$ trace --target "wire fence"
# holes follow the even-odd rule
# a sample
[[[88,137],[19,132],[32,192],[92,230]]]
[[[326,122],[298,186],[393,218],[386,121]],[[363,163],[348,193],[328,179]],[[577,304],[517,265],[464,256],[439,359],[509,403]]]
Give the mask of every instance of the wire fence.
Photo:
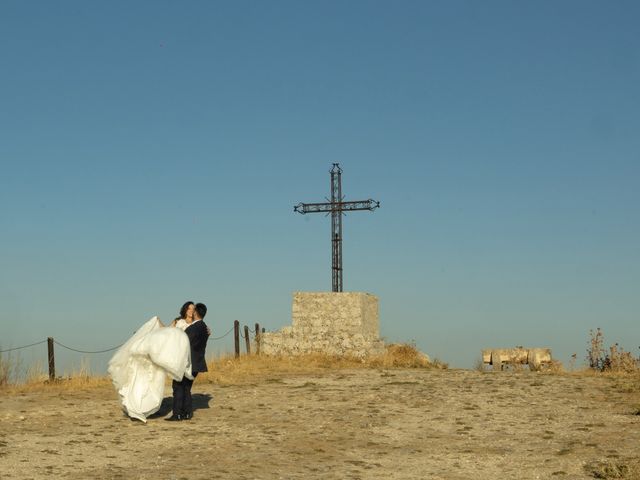
[[[54,339],[54,343],[59,346],[70,351],[87,354],[99,354],[114,351],[121,347],[125,342],[113,347],[97,350],[87,350],[68,346]],[[47,343],[46,339],[41,341],[17,347],[0,350],[0,354],[20,350]],[[209,337],[207,341],[215,341],[223,339],[234,331],[234,325],[227,332],[220,336],[214,337]],[[255,338],[255,333],[250,330],[250,337]],[[246,338],[240,329],[240,334],[243,339]]]
[[[234,329],[233,325],[229,331],[228,331],[223,335],[219,337],[209,337],[208,341],[213,341],[222,339],[229,335]]]
[[[98,350],[94,351],[84,350],[73,348],[65,345],[55,340],[54,339],[54,343],[65,349],[76,352],[80,353],[91,354],[95,354],[108,352],[113,351],[121,347],[124,343],[117,346],[106,349]],[[1,350],[0,349],[0,353],[5,353],[24,349],[38,345],[42,344],[47,343],[48,340],[41,340],[43,341],[33,343],[28,345]]]
[[[47,342],[47,340],[41,340],[43,341],[33,343],[28,345],[23,345],[25,346],[11,348],[3,350],[0,350],[0,353],[5,353],[13,351],[25,349],[34,346],[42,344]]]
[[[73,347],[49,337],[45,340],[39,341],[24,345],[0,350],[0,354],[17,351],[48,343],[48,359],[49,363],[50,377],[55,376],[54,344],[69,351],[84,354],[101,354],[115,351],[124,345],[126,342],[120,344],[109,348],[94,350]],[[235,320],[233,326],[222,335],[214,337],[209,336],[207,341],[218,341],[225,338],[234,332],[234,348],[236,357],[240,357],[240,338],[245,340],[247,354],[251,354],[251,349],[250,344],[252,340],[255,342],[256,349],[255,353],[260,354],[260,334],[264,332],[264,329],[260,330],[259,324],[255,324],[255,332],[245,325],[244,330],[244,334],[240,326],[240,322]]]
[[[125,344],[123,343],[117,346],[107,349],[92,351],[82,350],[70,347],[67,346],[55,340],[54,339],[54,343],[68,350],[75,352],[89,354],[95,354],[104,353],[108,352],[113,351],[121,347],[121,346]]]

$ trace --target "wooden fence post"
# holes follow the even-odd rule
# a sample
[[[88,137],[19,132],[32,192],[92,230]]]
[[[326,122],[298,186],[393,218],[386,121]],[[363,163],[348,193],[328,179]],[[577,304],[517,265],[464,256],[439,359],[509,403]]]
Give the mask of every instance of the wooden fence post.
[[[246,351],[247,355],[250,355],[250,344],[249,327],[245,325],[244,328],[245,341],[246,347]]]
[[[49,380],[54,382],[55,378],[55,369],[54,346],[54,340],[51,336],[47,338],[48,350],[48,356],[49,376]]]
[[[240,347],[239,332],[240,334],[239,327],[239,322],[238,320],[234,320],[234,340],[235,352],[235,356],[237,359],[240,355]]]
[[[260,340],[261,342],[260,333],[260,328],[258,323],[256,323],[255,325],[255,329],[256,349],[256,355],[260,355]]]

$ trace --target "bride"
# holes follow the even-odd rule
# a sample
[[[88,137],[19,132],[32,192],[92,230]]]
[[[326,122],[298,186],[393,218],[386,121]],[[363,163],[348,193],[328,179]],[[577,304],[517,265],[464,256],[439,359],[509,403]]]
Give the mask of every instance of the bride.
[[[109,362],[108,372],[119,394],[124,411],[131,417],[146,422],[146,418],[159,410],[163,399],[165,379],[167,375],[178,382],[184,377],[193,380],[191,364],[189,340],[184,330],[193,321],[194,302],[186,302],[180,310],[180,315],[166,328],[156,315],[142,325],[126,343],[121,346]]]

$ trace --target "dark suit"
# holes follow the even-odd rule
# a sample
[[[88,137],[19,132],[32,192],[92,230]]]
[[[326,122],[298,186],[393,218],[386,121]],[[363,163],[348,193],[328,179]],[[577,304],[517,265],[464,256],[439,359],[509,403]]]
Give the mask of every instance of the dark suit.
[[[191,354],[192,372],[194,379],[199,372],[204,372],[208,371],[205,359],[205,353],[208,337],[207,327],[203,320],[196,321],[186,328],[185,332],[189,338]],[[173,395],[173,416],[190,417],[193,412],[191,390],[194,380],[183,377],[181,381],[172,381]]]
[[[189,338],[191,353],[192,372],[194,375],[200,372],[204,372],[208,371],[205,359],[205,352],[209,334],[207,331],[207,327],[203,320],[192,323],[189,327],[186,328],[185,332]]]

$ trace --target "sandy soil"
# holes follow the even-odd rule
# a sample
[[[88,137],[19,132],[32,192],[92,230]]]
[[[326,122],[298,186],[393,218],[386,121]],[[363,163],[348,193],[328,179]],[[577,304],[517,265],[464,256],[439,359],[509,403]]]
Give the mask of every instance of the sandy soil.
[[[305,375],[275,375],[252,384],[225,386],[197,380],[194,386],[196,413],[191,422],[165,422],[161,415],[144,424],[122,415],[115,390],[105,387],[84,391],[48,391],[0,396],[0,478],[139,479],[285,479],[294,478],[477,479],[594,478],[594,465],[607,465],[628,478],[635,478],[640,457],[640,391],[627,379],[598,376],[545,375],[528,372],[482,372],[457,370],[363,370],[357,369]],[[167,414],[170,407],[169,388],[160,413]]]

